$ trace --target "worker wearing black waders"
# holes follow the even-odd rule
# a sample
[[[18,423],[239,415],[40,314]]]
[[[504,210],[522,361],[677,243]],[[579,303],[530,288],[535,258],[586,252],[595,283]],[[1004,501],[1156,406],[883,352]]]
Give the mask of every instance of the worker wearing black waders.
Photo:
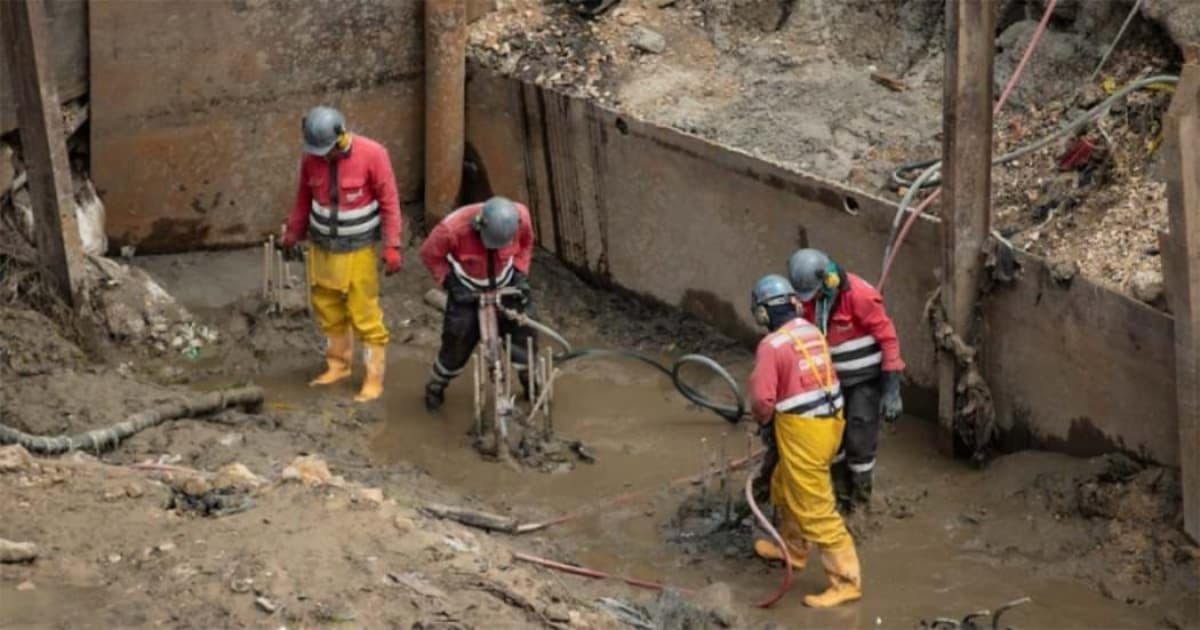
[[[791,283],[803,304],[803,316],[818,326],[830,344],[833,363],[845,395],[847,427],[832,473],[840,508],[847,513],[857,505],[870,507],[881,413],[890,424],[903,413],[899,377],[905,366],[902,359],[896,330],[884,307],[882,296],[874,287],[858,276],[843,269],[822,252],[814,249],[800,249],[789,258],[789,272]]]
[[[421,258],[436,282],[446,290],[447,302],[444,315],[441,346],[425,387],[425,406],[431,411],[440,407],[444,400],[444,392],[451,380],[462,373],[480,338],[478,304],[480,292],[491,289],[511,287],[519,290],[520,296],[505,296],[501,302],[505,307],[520,312],[532,311],[532,295],[527,279],[532,260],[534,236],[530,214],[525,206],[502,197],[493,197],[485,203],[468,205],[457,209],[436,225],[420,249]],[[525,359],[527,340],[534,337],[532,330],[500,315],[499,332],[502,337],[512,337],[513,361],[523,386],[529,390]]]
[[[825,338],[817,328],[800,316],[800,300],[787,279],[774,274],[761,278],[752,291],[752,309],[756,321],[771,331],[758,345],[749,387],[753,418],[774,435],[777,462],[771,473],[770,497],[779,518],[779,531],[794,569],[805,568],[810,545],[818,546],[830,585],[823,593],[806,595],[803,602],[809,607],[828,608],[861,598],[861,572],[854,542],[838,510],[829,473],[846,425],[843,416],[844,399]],[[781,561],[785,552],[772,542],[762,539],[755,541],[755,552],[762,558]]]

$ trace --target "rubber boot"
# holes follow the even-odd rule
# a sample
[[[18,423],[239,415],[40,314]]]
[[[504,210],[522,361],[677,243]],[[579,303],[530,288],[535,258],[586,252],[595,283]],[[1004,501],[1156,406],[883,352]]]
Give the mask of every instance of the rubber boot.
[[[863,472],[851,472],[850,483],[852,490],[851,500],[855,506],[870,510],[871,502],[873,483],[873,475],[872,471],[867,471]]]
[[[327,366],[325,371],[310,382],[310,386],[319,386],[332,384],[343,380],[351,375],[351,365],[353,357],[353,333],[348,330],[343,334],[338,336],[331,336],[327,338],[326,357]]]
[[[364,362],[366,366],[366,374],[360,392],[355,398],[356,402],[366,402],[374,400],[380,397],[383,391],[383,381],[386,363],[386,346],[368,345],[365,349]]]
[[[831,468],[831,475],[838,511],[843,514],[848,514],[852,512],[854,504],[853,501],[853,487],[850,470],[847,462],[844,460],[839,462],[835,462]]]
[[[773,541],[765,539],[757,539],[754,543],[754,551],[760,558],[770,561],[778,561],[782,562],[784,559],[783,553],[779,546]],[[789,548],[792,567],[796,571],[804,569],[807,565],[808,551],[806,542],[799,550],[793,543],[787,543]]]
[[[446,385],[431,378],[425,385],[424,400],[424,404],[427,411],[435,411],[441,407],[444,401],[444,394]]]
[[[829,608],[860,599],[862,595],[860,566],[855,546],[851,544],[844,548],[836,550],[822,549],[822,562],[827,575],[831,581],[828,589],[819,594],[805,596],[803,602],[806,606],[814,608]]]

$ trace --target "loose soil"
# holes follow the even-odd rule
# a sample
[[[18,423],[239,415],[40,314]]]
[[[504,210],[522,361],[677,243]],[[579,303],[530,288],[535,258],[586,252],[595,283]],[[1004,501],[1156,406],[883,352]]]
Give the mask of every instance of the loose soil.
[[[801,170],[899,201],[905,190],[892,182],[889,174],[903,163],[940,156],[944,59],[944,3],[939,0],[622,0],[598,16],[585,18],[570,3],[553,0],[501,0],[496,11],[472,25],[469,54],[477,63],[538,84],[596,100],[634,116],[728,145],[791,169]],[[993,170],[994,226],[1018,246],[1039,255],[1070,262],[1091,279],[1165,309],[1157,234],[1167,228],[1161,123],[1172,93],[1146,90],[1120,102],[1076,138],[1068,138]],[[1149,75],[1179,73],[1181,55],[1176,43],[1194,40],[1200,29],[1200,14],[1184,0],[1147,1],[1096,78],[1089,79],[1134,3],[1122,2],[1059,2],[1047,32],[995,126],[994,150],[998,154],[1037,140],[1093,106],[1110,90]],[[999,3],[995,79],[997,96],[1021,57],[1046,4],[1039,0],[1010,0]],[[1093,147],[1090,156],[1071,164],[1062,160],[1085,138]],[[666,40],[662,52],[644,45],[647,29]]]
[[[256,383],[268,392],[263,410],[175,421],[139,434],[98,459],[87,454],[22,462],[0,471],[0,538],[37,543],[41,556],[30,564],[0,564],[0,614],[4,627],[317,627],[327,625],[416,628],[627,627],[595,602],[615,597],[660,627],[911,627],[940,616],[956,617],[1028,595],[1034,602],[1005,614],[1004,623],[1018,627],[1195,627],[1197,551],[1180,534],[1178,473],[1114,457],[1086,461],[1037,452],[1007,456],[980,473],[933,455],[931,427],[909,418],[885,434],[875,510],[853,518],[868,587],[865,601],[836,611],[806,611],[797,597],[823,583],[816,565],[799,575],[792,595],[770,612],[750,606],[777,586],[781,571],[752,558],[749,523],[724,521],[745,472],[709,483],[651,492],[639,500],[527,536],[491,534],[428,517],[418,509],[431,501],[507,514],[525,522],[548,518],[633,489],[654,488],[744,454],[757,439],[684,402],[665,379],[639,365],[605,361],[566,363],[555,406],[555,430],[587,445],[598,461],[555,474],[514,470],[482,460],[469,446],[470,383],[456,381],[441,412],[428,414],[419,396],[438,339],[439,315],[420,299],[431,281],[414,265],[384,283],[384,307],[392,334],[385,399],[367,406],[350,403],[358,378],[322,391],[305,386],[320,364],[316,329],[303,311],[267,316],[256,293],[260,253],[250,250],[136,260],[220,337],[197,355],[148,353],[110,343],[88,356],[51,319],[17,306],[0,307],[0,422],[42,434],[96,428],[169,397],[195,390]],[[753,359],[748,350],[686,315],[587,286],[548,257],[538,256],[532,279],[541,317],[580,345],[628,347],[666,356],[698,351],[712,355],[743,379]],[[621,585],[547,572],[512,559],[514,550],[677,586],[683,592],[659,597]],[[261,478],[226,491],[212,489],[235,462]],[[242,509],[224,517],[202,515],[213,502]],[[716,379],[692,375],[713,397],[723,395]],[[164,464],[149,472],[134,466],[147,460]]]

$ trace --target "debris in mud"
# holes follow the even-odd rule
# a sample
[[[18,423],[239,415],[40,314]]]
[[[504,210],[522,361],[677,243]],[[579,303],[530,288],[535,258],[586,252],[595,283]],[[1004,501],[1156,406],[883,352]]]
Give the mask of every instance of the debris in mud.
[[[30,467],[33,463],[32,458],[28,451],[23,447],[19,445],[0,446],[0,473],[9,473],[23,471]]]
[[[167,509],[201,516],[222,517],[242,512],[254,508],[255,501],[243,491],[232,487],[214,488],[212,484],[200,476],[187,476],[171,482],[172,495],[168,501]]]
[[[1079,273],[1079,265],[1073,260],[1056,257],[1048,260],[1048,268],[1051,280],[1061,286],[1066,287],[1070,285],[1073,280]]]
[[[218,470],[212,483],[213,489],[218,490],[245,491],[252,491],[265,484],[266,480],[256,475],[241,463],[231,463]]]
[[[717,582],[694,594],[690,599],[685,597],[677,590],[669,588],[660,591],[654,602],[648,605],[633,604],[612,598],[602,598],[597,602],[600,607],[617,619],[632,627],[645,629],[662,628],[697,630],[739,627],[741,619],[734,606],[732,592],[726,583]]]
[[[610,47],[600,41],[596,25],[569,10],[564,3],[548,3],[543,6],[494,12],[472,25],[468,46],[471,59],[485,66],[542,86],[557,89],[576,96],[586,96],[602,102],[611,102],[611,97],[605,88],[608,70],[613,60],[613,53]]]
[[[960,620],[942,617],[937,618],[931,621],[921,620],[920,628],[930,630],[995,630],[1000,627],[1001,616],[1010,609],[1032,602],[1028,596],[1001,605],[994,613],[987,610],[978,611],[966,615]]]
[[[638,26],[634,28],[630,38],[630,44],[637,49],[650,54],[660,54],[666,51],[667,45],[665,37],[660,33],[650,28],[643,26]]]
[[[26,563],[34,561],[39,556],[39,551],[36,545],[30,542],[15,542],[0,538],[0,564],[5,564]]]
[[[343,479],[333,476],[324,460],[315,456],[301,456],[296,458],[282,471],[281,479],[285,481],[297,481],[307,486],[318,486],[329,485],[340,486],[345,484]]]
[[[498,515],[482,511],[439,504],[428,504],[421,508],[421,511],[435,518],[452,520],[468,526],[480,528],[489,531],[495,531],[507,533],[517,533],[519,524],[516,518]]]

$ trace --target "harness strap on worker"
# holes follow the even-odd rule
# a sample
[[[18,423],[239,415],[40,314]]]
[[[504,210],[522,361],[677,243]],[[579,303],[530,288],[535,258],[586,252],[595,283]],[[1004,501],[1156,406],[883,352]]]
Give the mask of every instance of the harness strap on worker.
[[[821,355],[824,359],[826,368],[824,379],[819,371],[814,357],[807,347],[807,343],[793,332],[792,328],[785,328],[784,331],[792,341],[795,349],[802,353],[809,368],[815,380],[825,393],[826,401],[830,408],[836,414],[837,407],[834,392],[834,374],[831,357],[826,339],[822,334],[819,338],[821,345]]]
[[[329,235],[332,238],[337,238],[339,229],[340,218],[339,215],[339,160],[335,158],[329,162],[330,179],[329,196],[330,202]]]

